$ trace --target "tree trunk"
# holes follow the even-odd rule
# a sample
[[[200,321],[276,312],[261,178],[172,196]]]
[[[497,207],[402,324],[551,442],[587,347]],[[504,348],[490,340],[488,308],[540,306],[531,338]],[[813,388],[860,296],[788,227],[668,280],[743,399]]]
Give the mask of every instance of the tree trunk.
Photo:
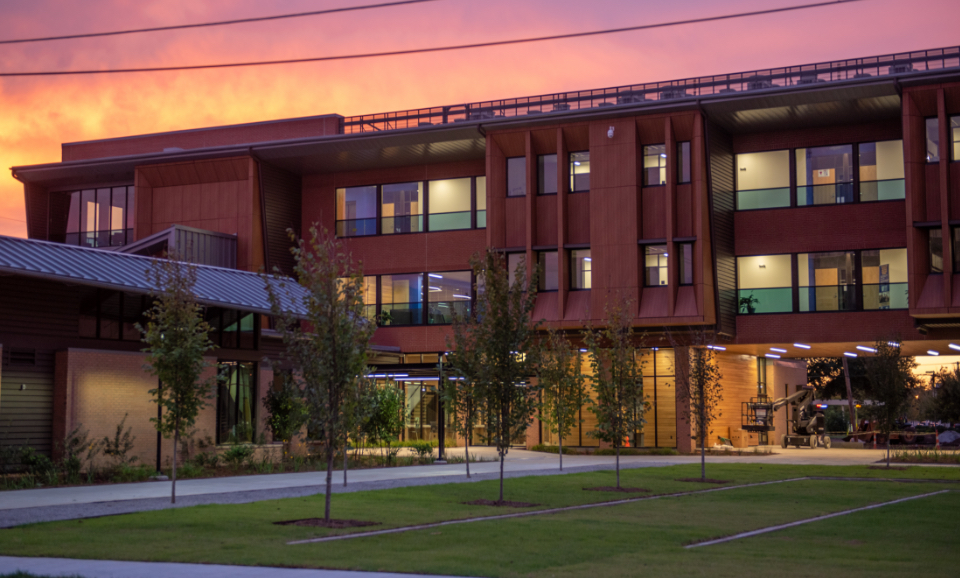
[[[343,480],[343,486],[346,487],[347,485],[348,461],[348,442],[345,436],[344,444],[343,453],[342,451],[343,459],[343,471],[344,475]]]
[[[700,433],[701,457],[701,479],[704,480],[706,479],[705,472],[705,434],[702,430]]]
[[[844,372],[847,396],[848,402],[850,431],[857,432],[855,412],[855,405],[853,399],[850,375],[846,355],[842,359],[842,367]]]
[[[620,455],[620,445],[618,444],[616,448],[616,486],[619,490],[620,486],[620,469],[619,465]]]
[[[175,428],[174,435],[172,470],[171,500],[171,503],[176,503],[176,491],[175,493],[176,479],[177,453],[179,438],[179,428]]]
[[[326,485],[325,496],[325,521],[329,522],[330,518],[331,493],[332,489],[332,474],[334,462],[334,454],[335,450],[333,445],[331,442],[331,436],[327,436],[327,465],[325,485]]]
[[[890,466],[890,435],[888,432],[886,442],[886,462],[887,460],[886,467],[889,468]]]
[[[562,459],[563,453],[562,436],[558,433],[559,461],[559,468],[561,472],[563,468]],[[561,418],[558,422],[558,432],[562,432],[563,432],[563,421]]]
[[[500,455],[500,474],[499,497],[499,501],[503,502],[503,483],[504,461],[504,455],[502,452]]]
[[[471,478],[469,463],[470,465],[469,454],[469,433],[465,440],[465,453],[466,473],[468,478]]]

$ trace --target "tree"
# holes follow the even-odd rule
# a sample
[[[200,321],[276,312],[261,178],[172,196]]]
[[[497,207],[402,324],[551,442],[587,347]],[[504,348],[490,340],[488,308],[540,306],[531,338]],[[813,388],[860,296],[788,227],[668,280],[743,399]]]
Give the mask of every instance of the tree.
[[[723,398],[721,381],[722,377],[718,364],[715,351],[710,346],[709,336],[702,330],[694,330],[686,348],[686,359],[681,362],[682,355],[678,355],[677,366],[677,396],[684,402],[682,413],[686,420],[692,425],[694,437],[699,440],[701,451],[701,479],[705,481],[705,448],[710,427],[722,414],[719,406]]]
[[[304,393],[312,429],[323,435],[327,465],[324,521],[329,525],[333,465],[335,456],[343,439],[347,424],[346,405],[362,376],[366,375],[367,347],[376,327],[364,315],[362,275],[354,266],[352,257],[324,230],[319,233],[314,225],[310,230],[311,240],[297,239],[291,229],[287,232],[296,244],[292,251],[296,261],[294,270],[298,284],[295,288],[277,277],[264,277],[277,330],[281,334],[285,347],[285,354]]]
[[[392,441],[398,439],[402,431],[403,425],[402,415],[403,395],[392,380],[383,386],[375,388],[371,400],[370,416],[365,425],[364,434],[369,441],[379,445],[383,462],[386,466],[386,459],[385,446],[389,446]]]
[[[263,404],[268,413],[267,426],[271,430],[274,440],[282,440],[283,448],[283,459],[289,456],[292,442],[305,424],[309,416],[306,405],[303,399],[303,393],[293,376],[289,371],[278,370],[275,374],[274,385],[263,399]]]
[[[377,386],[375,380],[367,377],[373,370],[369,368],[364,368],[364,372],[358,380],[355,387],[350,390],[344,405],[343,450],[343,470],[344,474],[343,485],[347,487],[348,453],[350,437],[354,439],[354,451],[355,455],[361,443],[369,421],[373,414]]]
[[[589,399],[586,389],[586,379],[582,372],[580,354],[561,332],[550,329],[546,338],[540,342],[539,363],[537,369],[541,398],[540,408],[541,420],[559,439],[559,466],[562,471],[563,438],[570,434],[574,424],[583,421],[578,419],[580,409]]]
[[[162,409],[161,417],[151,419],[158,431],[166,438],[173,437],[171,503],[176,501],[177,452],[181,432],[193,426],[199,413],[205,407],[216,378],[200,379],[209,365],[204,359],[205,354],[216,347],[209,338],[210,327],[203,319],[201,306],[197,303],[194,291],[197,275],[195,267],[172,256],[167,259],[155,260],[147,272],[147,281],[154,287],[156,300],[151,308],[146,312],[147,324],[145,328],[138,326],[143,335],[142,341],[148,346],[142,350],[147,353],[147,371],[158,377],[160,385],[149,392]]]
[[[586,332],[584,340],[587,346],[593,372],[592,383],[595,393],[595,401],[590,409],[597,417],[597,429],[592,435],[614,446],[616,453],[616,487],[620,489],[620,450],[627,438],[641,430],[646,422],[644,417],[647,405],[644,395],[642,375],[642,363],[638,358],[638,350],[629,314],[629,302],[621,302],[613,306],[607,303],[605,327],[601,330],[591,329]]]
[[[456,433],[464,438],[466,473],[471,478],[470,470],[469,447],[474,429],[481,413],[479,384],[483,377],[483,366],[479,358],[480,353],[476,343],[478,332],[471,330],[473,326],[470,320],[458,314],[454,317],[452,340],[448,336],[448,347],[452,350],[446,355],[454,379],[440,384],[440,392],[443,398],[444,407],[452,418],[452,425]]]
[[[536,389],[524,383],[534,374],[535,338],[537,325],[531,319],[536,299],[537,273],[533,271],[527,280],[526,264],[522,261],[515,271],[515,281],[511,284],[504,256],[496,251],[488,251],[482,255],[474,255],[470,260],[477,282],[476,308],[473,315],[456,318],[454,324],[453,363],[464,364],[453,368],[455,372],[472,372],[475,376],[470,382],[474,390],[473,398],[485,413],[490,427],[489,440],[496,446],[500,460],[499,502],[503,502],[503,482],[504,460],[513,441],[524,434],[536,409]],[[473,353],[468,352],[465,347],[473,348]]]
[[[871,404],[862,403],[865,412],[875,420],[879,429],[886,437],[887,468],[890,464],[890,434],[896,426],[898,420],[906,411],[912,399],[913,391],[919,384],[912,371],[918,366],[912,356],[903,356],[899,340],[891,341],[885,339],[876,341],[874,348],[876,352],[872,357],[862,357],[866,378],[870,386],[870,395],[875,403]]]
[[[935,377],[940,386],[934,389],[934,396],[928,406],[929,417],[934,420],[954,424],[960,422],[960,369],[949,370],[944,369]]]

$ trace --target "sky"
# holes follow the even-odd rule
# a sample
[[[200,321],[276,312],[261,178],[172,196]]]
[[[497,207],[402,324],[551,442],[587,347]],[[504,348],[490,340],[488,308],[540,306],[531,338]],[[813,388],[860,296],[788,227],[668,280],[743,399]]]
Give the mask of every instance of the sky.
[[[659,81],[960,45],[960,2],[953,0],[863,0],[794,12],[534,44],[361,60],[219,70],[39,78],[0,78],[0,235],[26,236],[22,185],[12,177],[8,167],[60,161],[60,143],[211,126],[334,113],[346,116],[477,101]],[[805,0],[438,0],[421,4],[269,22],[102,38],[0,46],[1,72],[180,65],[309,57],[479,42],[656,23],[809,3]],[[372,0],[83,0],[0,0],[0,40],[223,20],[376,3]]]

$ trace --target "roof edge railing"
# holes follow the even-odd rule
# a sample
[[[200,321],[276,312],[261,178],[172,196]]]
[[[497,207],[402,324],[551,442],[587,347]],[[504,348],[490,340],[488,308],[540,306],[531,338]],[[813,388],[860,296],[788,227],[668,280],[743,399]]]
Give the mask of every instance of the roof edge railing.
[[[634,104],[767,90],[793,88],[826,83],[909,74],[960,67],[960,46],[935,49],[728,74],[669,81],[487,101],[365,115],[344,118],[342,124],[344,134],[405,129],[472,121],[478,121]]]

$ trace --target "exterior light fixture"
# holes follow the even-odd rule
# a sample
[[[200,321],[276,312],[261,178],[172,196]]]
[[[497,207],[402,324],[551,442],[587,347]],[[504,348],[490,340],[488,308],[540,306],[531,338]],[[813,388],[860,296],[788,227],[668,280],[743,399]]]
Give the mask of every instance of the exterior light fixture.
[[[582,348],[578,350],[580,351],[578,352],[585,353],[587,352],[587,349],[585,349]]]
[[[957,345],[952,343],[947,346],[951,349],[958,350],[960,350],[960,345]]]
[[[773,347],[771,347],[770,350],[773,351],[780,353],[787,353],[787,350],[785,349]]]
[[[794,343],[793,346],[799,348],[807,350],[811,349],[811,346],[806,344]]]
[[[859,345],[855,347],[857,348],[856,349],[867,352],[873,353],[877,353],[877,349],[869,347],[860,345]]]
[[[769,353],[768,353],[764,356],[767,358],[781,359],[780,358],[782,357],[780,355]]]
[[[607,134],[608,139],[613,139],[615,130],[614,126],[610,126],[608,129]]]
[[[853,358],[857,357],[857,354],[855,353],[848,352],[844,352],[844,355],[848,357],[853,357]]]
[[[727,347],[712,345],[707,345],[706,348],[721,351],[725,351]]]
[[[938,356],[940,355],[939,352],[932,350],[928,350],[927,353],[932,356]]]

